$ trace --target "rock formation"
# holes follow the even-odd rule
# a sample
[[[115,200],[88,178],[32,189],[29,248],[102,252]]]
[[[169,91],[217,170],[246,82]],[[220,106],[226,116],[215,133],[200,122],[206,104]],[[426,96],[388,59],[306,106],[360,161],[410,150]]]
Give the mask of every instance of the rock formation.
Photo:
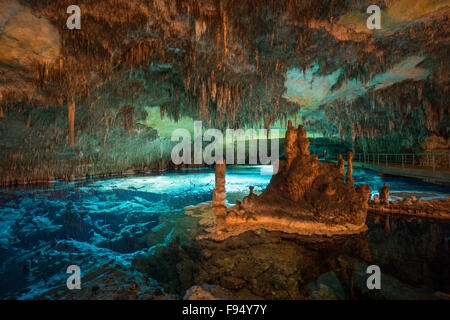
[[[354,183],[353,176],[353,169],[352,165],[353,153],[349,151],[348,154],[348,164],[346,178],[346,184],[347,184],[353,187]]]
[[[281,232],[266,232],[262,231],[255,234],[246,233],[220,241],[199,240],[199,252],[192,256],[196,264],[200,259],[202,266],[201,271],[194,274],[193,283],[197,285],[186,291],[185,299],[249,299],[253,300],[266,299],[272,300],[285,299],[307,299],[309,283],[318,278],[320,274],[332,266],[340,270],[351,271],[351,261],[359,257],[367,259],[369,257],[368,244],[364,234],[329,238],[323,237],[304,237],[294,234],[288,234]],[[180,265],[190,265],[191,261],[182,261]],[[184,271],[188,268],[179,267]]]
[[[215,174],[215,187],[213,191],[213,193],[212,206],[216,209],[225,208],[226,198],[225,186],[225,182],[226,166],[225,161],[222,160],[220,163],[216,163]]]
[[[345,161],[341,154],[339,154],[337,163],[339,172],[343,177],[345,174]]]
[[[368,211],[373,214],[390,215],[399,215],[416,217],[436,219],[448,221],[450,220],[450,197],[419,200],[418,201],[414,195],[405,196],[402,200],[389,201],[389,188],[386,184],[383,188],[379,190],[380,194],[380,199],[376,194],[373,200],[370,200],[368,204],[369,206]]]
[[[347,183],[344,183],[342,161],[337,165],[325,162],[319,162],[317,155],[310,155],[308,148],[309,144],[304,127],[300,126],[296,130],[290,122],[286,135],[285,150],[286,160],[280,160],[280,169],[260,196],[252,192],[234,207],[230,208],[222,222],[218,223],[217,227],[211,229],[216,239],[225,238],[233,234],[238,234],[248,230],[262,229],[304,234],[339,234],[356,233],[365,230],[366,214],[371,191],[368,185],[360,185],[354,188],[353,184],[351,164],[352,156],[349,152],[349,159],[350,168],[347,172]]]
[[[378,190],[379,194],[375,194],[372,201],[369,197],[368,206],[368,211],[373,214],[390,215],[399,215],[420,217],[443,220],[450,220],[450,196],[443,197],[438,195],[423,193],[423,194],[411,192],[395,192],[391,194],[390,188],[385,182],[383,187]],[[431,198],[424,200],[418,200],[417,195],[425,196]],[[390,195],[393,199],[389,200]]]
[[[389,199],[390,189],[385,182],[384,185],[379,191],[379,198],[381,203],[384,204],[389,204]]]

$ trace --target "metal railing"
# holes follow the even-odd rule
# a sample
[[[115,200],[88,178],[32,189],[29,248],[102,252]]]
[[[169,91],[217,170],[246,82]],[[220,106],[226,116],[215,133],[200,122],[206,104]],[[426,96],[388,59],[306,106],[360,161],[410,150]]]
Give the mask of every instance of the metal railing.
[[[354,156],[353,161],[366,163],[381,166],[390,167],[413,168],[431,169],[434,171],[441,169],[450,169],[450,153],[400,153],[396,154],[388,153],[356,153]]]

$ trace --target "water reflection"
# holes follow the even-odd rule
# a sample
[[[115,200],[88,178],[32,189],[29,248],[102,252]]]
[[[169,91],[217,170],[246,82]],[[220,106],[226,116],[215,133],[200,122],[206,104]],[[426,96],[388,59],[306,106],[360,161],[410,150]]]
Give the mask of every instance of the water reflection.
[[[179,277],[190,280],[184,285],[205,283],[223,288],[234,297],[252,299],[258,298],[267,299],[435,299],[450,291],[450,279],[448,271],[450,259],[448,242],[450,227],[450,223],[439,223],[415,219],[407,219],[385,216],[381,217],[371,215],[368,220],[369,229],[366,233],[355,236],[326,238],[296,236],[273,232],[248,232],[238,237],[228,239],[223,242],[201,241],[198,245],[198,256],[187,260],[183,263],[197,266],[191,279],[181,272]],[[369,265],[378,265],[381,270],[381,290],[368,290],[366,282],[369,276],[366,271]],[[189,270],[181,265],[178,270]]]

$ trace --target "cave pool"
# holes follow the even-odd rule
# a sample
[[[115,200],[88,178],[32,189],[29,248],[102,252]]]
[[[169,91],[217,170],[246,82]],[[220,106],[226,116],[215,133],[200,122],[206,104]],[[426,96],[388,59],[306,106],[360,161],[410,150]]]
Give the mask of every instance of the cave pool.
[[[69,264],[79,264],[83,272],[90,272],[109,261],[132,269],[135,257],[142,254],[151,254],[156,247],[165,246],[177,237],[184,241],[188,236],[182,232],[192,227],[182,219],[185,207],[211,201],[214,184],[214,171],[210,169],[187,170],[158,172],[117,178],[81,180],[69,183],[51,183],[43,185],[31,185],[18,188],[0,189],[0,299],[27,299],[36,297],[53,288],[64,285],[67,278],[66,269]],[[369,216],[367,222],[369,229],[365,235],[372,258],[372,264],[378,264],[387,274],[383,298],[431,298],[435,292],[449,292],[450,285],[449,266],[449,249],[450,223],[397,217],[391,217],[386,231],[386,221],[380,223],[380,218]],[[423,198],[443,197],[450,194],[450,187],[423,182],[415,179],[399,177],[380,177],[373,171],[355,168],[353,176],[356,184],[368,183],[374,194],[386,182],[393,192],[423,193]],[[232,166],[227,169],[226,183],[227,201],[230,205],[247,195],[249,186],[254,186],[255,193],[264,190],[272,176],[260,174],[261,166]],[[334,279],[330,269],[309,285],[313,291],[326,281],[330,287]],[[348,298],[344,292],[339,298]],[[148,234],[153,235],[149,241]]]

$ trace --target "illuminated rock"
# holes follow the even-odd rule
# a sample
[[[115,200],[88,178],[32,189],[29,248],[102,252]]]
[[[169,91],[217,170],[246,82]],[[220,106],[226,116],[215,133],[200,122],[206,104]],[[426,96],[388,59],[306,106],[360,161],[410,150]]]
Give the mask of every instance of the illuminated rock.
[[[387,185],[386,182],[383,187],[379,190],[379,194],[380,202],[383,204],[389,204],[389,199],[390,189]]]
[[[379,203],[380,202],[379,199],[379,195],[374,195],[374,200],[373,198],[374,203]]]
[[[45,18],[36,16],[30,8],[22,6],[17,0],[11,1],[0,1],[0,63],[13,66],[27,67],[32,63],[37,61],[43,63],[51,64],[56,60],[60,53],[60,37],[57,27],[52,24]]]
[[[309,148],[310,143],[308,139],[307,140],[307,135],[306,131],[302,125],[300,125],[297,130],[297,141],[299,149],[299,154],[302,155],[309,155],[310,153],[308,148]]]
[[[298,149],[297,138],[297,133],[295,129],[292,125],[292,123],[289,119],[288,126],[288,128],[286,132],[284,149],[287,165],[289,167],[292,161],[297,155],[299,151]]]
[[[225,181],[226,165],[224,161],[221,162],[216,164],[215,175],[215,187],[213,191],[213,195],[212,206],[217,208],[224,207],[226,202]]]
[[[349,152],[349,169],[347,173],[347,183],[344,183],[344,178],[342,170],[342,160],[338,166],[325,162],[319,162],[317,155],[310,155],[307,149],[309,145],[305,129],[301,125],[297,130],[290,123],[286,136],[285,152],[287,151],[286,160],[280,160],[280,171],[273,176],[270,183],[260,196],[252,192],[235,206],[228,209],[223,221],[215,227],[208,229],[211,233],[206,236],[219,240],[250,230],[262,229],[307,235],[327,235],[359,233],[366,230],[365,222],[371,191],[368,185],[358,185],[355,190],[353,186],[352,171],[352,154]],[[295,135],[296,141],[292,140]]]
[[[188,289],[183,299],[186,300],[228,300],[233,299],[232,293],[225,289],[218,286],[204,284],[200,286],[194,286]]]
[[[349,151],[348,154],[348,164],[346,176],[346,184],[352,187],[352,189],[354,185],[354,181],[352,176],[353,172],[352,161],[353,157],[353,153]]]
[[[337,164],[338,169],[340,174],[343,176],[345,175],[345,161],[341,154],[339,154]]]
[[[376,201],[376,198],[369,202],[369,212],[374,214],[391,215],[402,215],[426,218],[438,219],[448,221],[450,218],[450,197],[422,200],[415,200],[417,196],[413,196],[409,197],[405,197],[402,201]],[[388,192],[385,189],[384,193]]]

